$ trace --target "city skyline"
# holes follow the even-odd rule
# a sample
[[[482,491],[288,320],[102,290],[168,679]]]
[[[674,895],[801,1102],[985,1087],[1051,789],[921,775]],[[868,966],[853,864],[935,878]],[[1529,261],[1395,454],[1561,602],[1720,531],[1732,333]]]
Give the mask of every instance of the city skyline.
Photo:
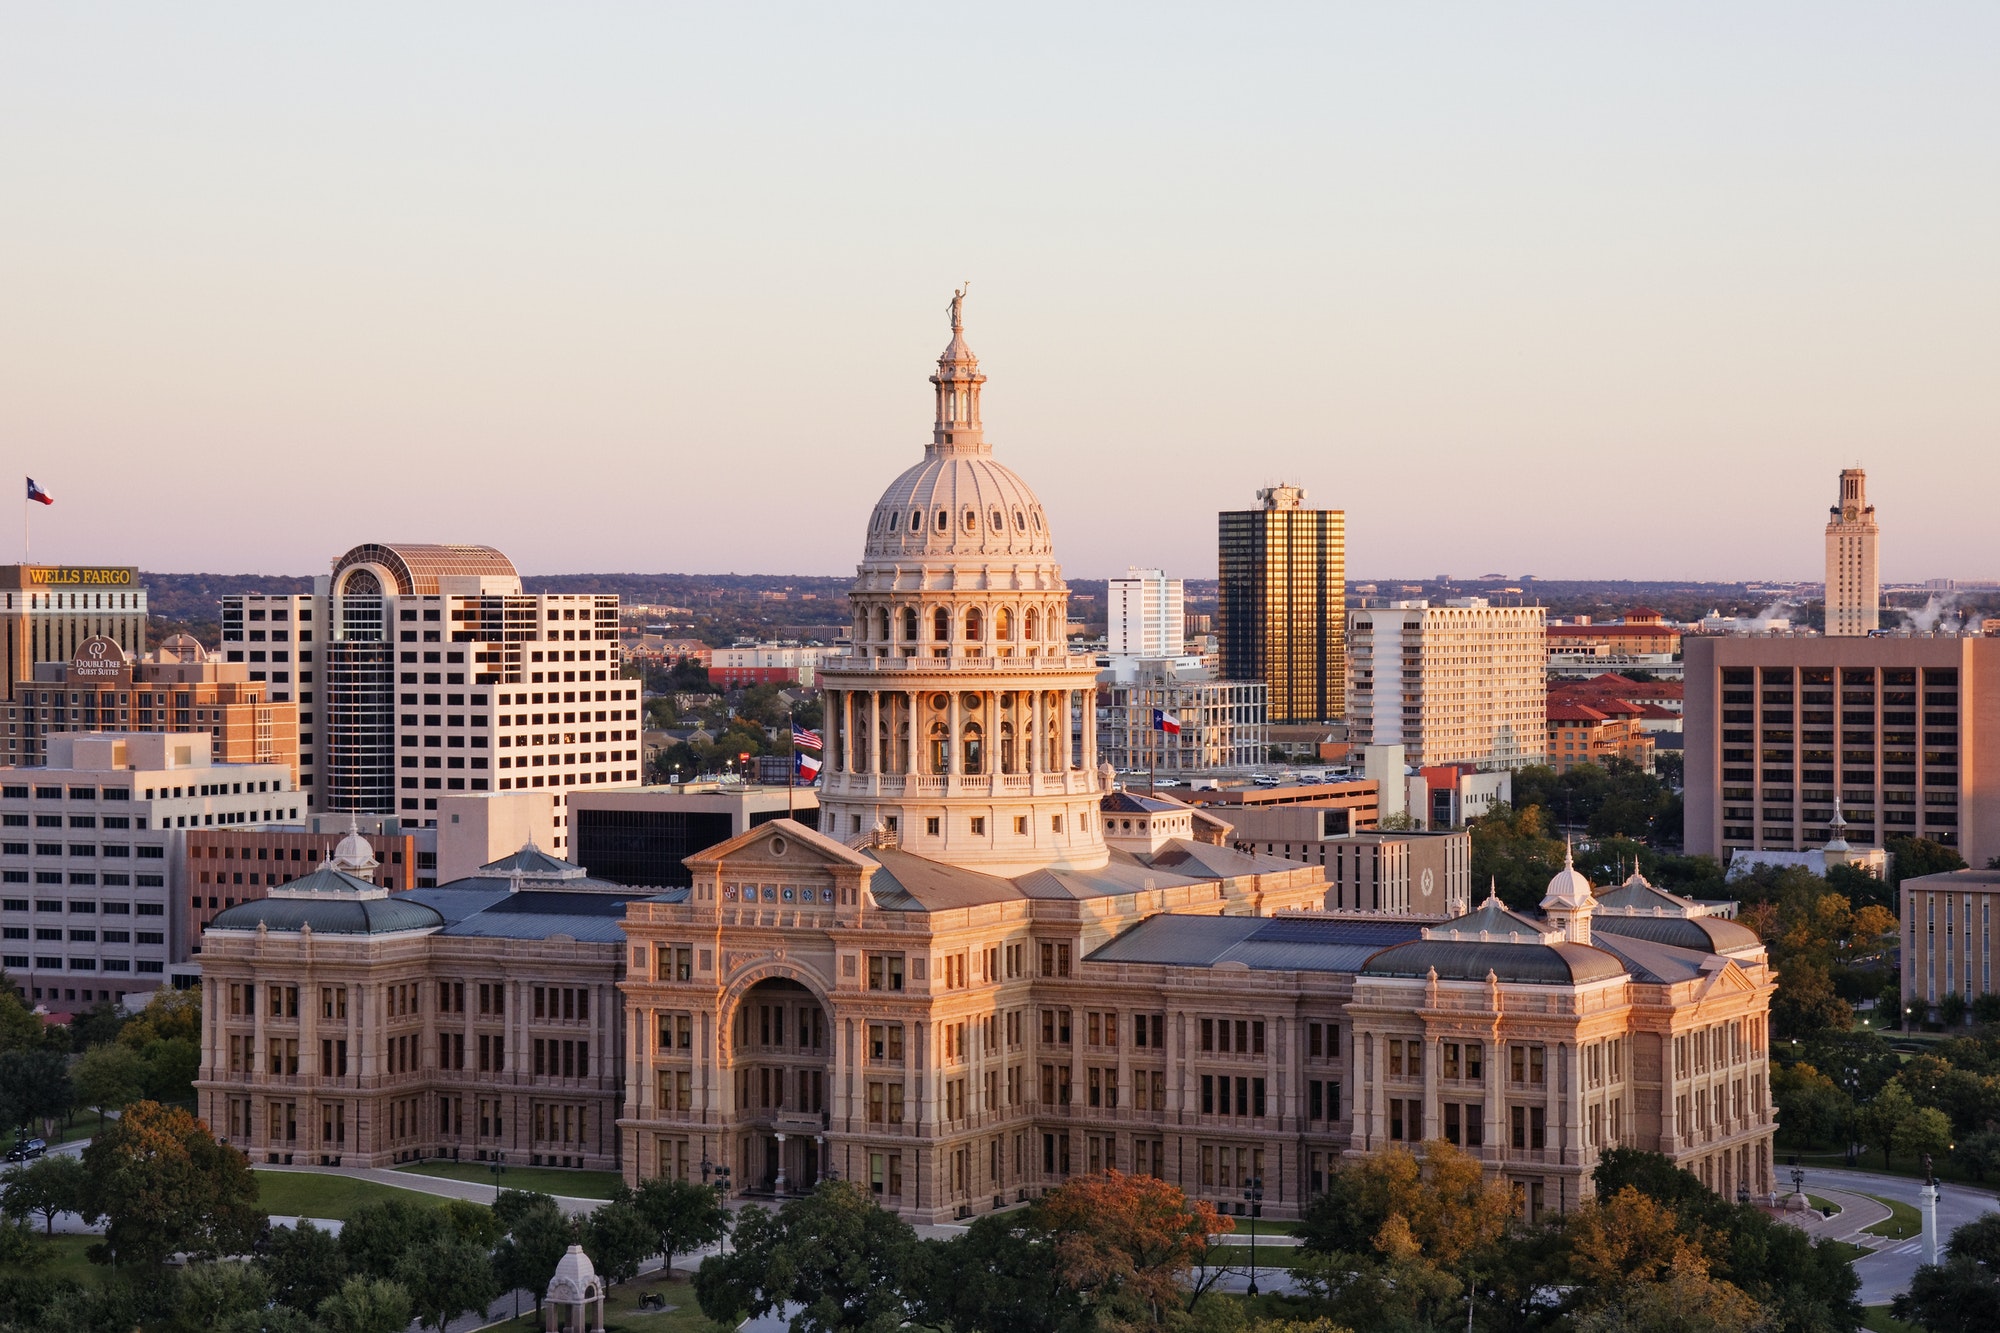
[[[1346,512],[1356,572],[1510,569],[1549,577],[1811,579],[1826,474],[1860,463],[1893,530],[1884,579],[1987,578],[1976,497],[2000,481],[1982,323],[2000,283],[1991,248],[1996,101],[1983,72],[2000,17],[1969,5],[1905,17],[1776,5],[1722,19],[1565,11],[1435,16],[1269,11],[1220,24],[1192,10],[1063,14],[1064,45],[1046,43],[1052,12],[1020,8],[964,33],[872,15],[610,14],[590,26],[526,10],[427,10],[318,16],[220,8],[169,18],[72,8],[15,12],[0,43],[0,111],[17,127],[0,151],[15,197],[0,226],[11,319],[0,322],[0,385],[11,448],[58,502],[34,513],[35,559],[302,574],[359,539],[507,541],[525,573],[669,569],[842,574],[867,483],[924,438],[919,365],[948,291],[970,276],[994,441],[1040,477],[1073,576],[1109,577],[1136,563],[1209,578],[1214,515],[1283,480]],[[758,502],[780,484],[828,520],[759,522]],[[432,515],[443,493],[471,500],[447,526]],[[561,522],[565,498],[589,494],[589,522]]]

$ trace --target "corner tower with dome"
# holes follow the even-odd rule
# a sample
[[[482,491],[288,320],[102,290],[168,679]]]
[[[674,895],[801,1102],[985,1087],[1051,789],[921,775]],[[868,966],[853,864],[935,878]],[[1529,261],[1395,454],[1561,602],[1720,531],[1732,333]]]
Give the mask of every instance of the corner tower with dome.
[[[1033,489],[995,457],[982,427],[981,394],[986,379],[967,341],[955,299],[950,341],[936,364],[934,426],[922,459],[892,480],[868,518],[863,555],[850,595],[853,629],[850,652],[821,666],[829,754],[821,793],[822,831],[851,844],[884,843],[1006,877],[1048,867],[1095,870],[1109,859],[1095,806],[1102,793],[1096,762],[1094,661],[1067,648],[1068,592],[1055,556],[1048,515]]]

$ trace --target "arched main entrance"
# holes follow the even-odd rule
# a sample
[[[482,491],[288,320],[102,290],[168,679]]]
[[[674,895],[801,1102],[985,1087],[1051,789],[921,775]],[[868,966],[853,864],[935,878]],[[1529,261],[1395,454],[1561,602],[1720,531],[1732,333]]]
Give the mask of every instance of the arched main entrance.
[[[745,1192],[781,1194],[809,1189],[820,1180],[824,1167],[822,1154],[832,1082],[832,1030],[827,1014],[810,988],[788,978],[766,978],[745,990],[731,1019],[731,1072],[735,1104],[737,1183]]]

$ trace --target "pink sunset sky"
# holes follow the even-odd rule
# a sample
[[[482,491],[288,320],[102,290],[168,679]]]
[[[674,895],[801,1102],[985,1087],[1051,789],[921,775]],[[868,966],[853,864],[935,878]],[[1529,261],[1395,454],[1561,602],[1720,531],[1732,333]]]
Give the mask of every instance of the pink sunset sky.
[[[1661,578],[1815,578],[1839,467],[1868,467],[1888,580],[2000,577],[1990,509],[1999,489],[2000,9],[1989,4],[793,6],[133,5],[10,5],[0,41],[0,439],[58,503],[34,512],[35,557],[225,572],[310,573],[361,540],[492,542],[528,571],[847,571],[875,496],[922,452],[951,287],[970,277],[966,331],[985,368],[988,437],[1046,501],[1067,571],[1097,577],[1136,563],[1212,577],[1216,512],[1283,478],[1348,514],[1351,573]]]

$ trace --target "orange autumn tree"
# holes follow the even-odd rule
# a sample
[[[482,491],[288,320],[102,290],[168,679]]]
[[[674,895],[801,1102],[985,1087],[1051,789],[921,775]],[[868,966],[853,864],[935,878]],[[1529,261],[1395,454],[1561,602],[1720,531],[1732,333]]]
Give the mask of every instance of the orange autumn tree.
[[[214,1139],[206,1124],[183,1109],[142,1100],[126,1107],[120,1118],[100,1131],[84,1152],[86,1209],[107,1218],[106,1243],[90,1249],[93,1262],[145,1263],[156,1268],[177,1252],[204,1259],[247,1252],[266,1219],[256,1205],[259,1189],[243,1153]]]
[[[1209,1235],[1233,1230],[1233,1223],[1207,1203],[1189,1200],[1180,1188],[1156,1178],[1111,1170],[1071,1180],[1046,1195],[1036,1207],[1053,1240],[1055,1262],[1063,1280],[1099,1310],[1115,1311],[1136,1322],[1159,1323],[1178,1308],[1187,1292],[1186,1277],[1206,1257]]]

